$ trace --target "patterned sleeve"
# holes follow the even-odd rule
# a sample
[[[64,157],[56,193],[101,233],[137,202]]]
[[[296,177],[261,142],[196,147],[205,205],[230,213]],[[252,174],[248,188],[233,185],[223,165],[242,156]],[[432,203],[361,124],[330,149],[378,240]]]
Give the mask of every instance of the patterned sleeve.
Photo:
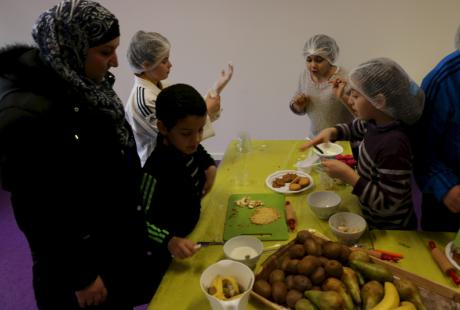
[[[336,140],[359,141],[363,139],[365,134],[367,130],[366,125],[366,121],[356,118],[350,123],[344,124],[346,123],[336,125],[335,127],[338,131],[337,139]]]
[[[363,207],[363,211],[364,215],[378,225],[379,221],[382,223],[393,223],[395,227],[399,227],[404,226],[403,221],[412,210],[411,193],[412,155],[409,141],[395,138],[388,147],[382,147],[378,157],[374,159],[370,158],[364,145],[360,150],[360,156],[358,168],[359,179],[353,190],[353,194],[357,195]]]

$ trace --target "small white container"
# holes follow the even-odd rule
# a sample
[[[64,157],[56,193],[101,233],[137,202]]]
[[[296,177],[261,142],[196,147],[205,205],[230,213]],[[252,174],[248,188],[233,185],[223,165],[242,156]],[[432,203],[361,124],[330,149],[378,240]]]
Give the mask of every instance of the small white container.
[[[365,231],[367,226],[365,219],[361,216],[357,214],[349,212],[340,212],[333,215],[329,218],[329,224],[330,228],[339,241],[345,244],[350,245],[354,244],[358,241]]]
[[[230,260],[222,260],[210,266],[201,274],[200,283],[201,289],[206,296],[213,310],[242,310],[247,309],[248,302],[250,293],[252,289],[255,279],[254,272],[244,264]],[[218,276],[234,276],[240,286],[244,289],[243,293],[229,300],[221,300],[208,293],[208,289],[212,284],[213,280]]]
[[[326,220],[333,214],[338,211],[341,201],[341,197],[334,192],[330,191],[318,191],[312,193],[307,197],[307,201],[310,207],[315,214],[319,219]]]
[[[244,264],[248,266],[249,268],[254,269],[263,251],[263,243],[257,237],[243,235],[234,237],[225,242],[223,249],[224,253],[227,258]]]

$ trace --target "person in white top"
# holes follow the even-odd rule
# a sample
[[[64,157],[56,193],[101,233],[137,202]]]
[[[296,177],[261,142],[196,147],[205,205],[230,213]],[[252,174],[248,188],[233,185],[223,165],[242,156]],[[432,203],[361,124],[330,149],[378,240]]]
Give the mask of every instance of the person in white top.
[[[157,97],[160,91],[171,84],[166,80],[170,72],[172,65],[169,58],[170,50],[171,46],[167,38],[156,32],[150,32],[138,31],[133,37],[128,48],[127,57],[129,63],[132,70],[135,75],[133,88],[125,106],[126,118],[133,130],[139,156],[143,166],[155,147],[158,132],[155,106]],[[211,122],[217,120],[220,114],[221,109],[220,102],[220,93],[232,77],[233,71],[233,66],[229,64],[227,72],[223,70],[212,88],[205,97],[208,111],[208,116],[206,125],[204,129],[203,139],[211,137],[215,135]]]
[[[346,84],[345,76],[346,72],[338,66],[334,64],[339,52],[339,47],[334,39],[324,34],[317,34],[307,40],[303,49],[303,54],[306,61],[306,66],[299,77],[297,90],[290,102],[290,108],[296,114],[301,115],[308,114],[311,121],[311,131],[315,134],[325,128],[330,127],[338,123],[349,123],[353,118],[353,110],[348,104],[348,100],[347,95],[343,96],[343,89],[338,92],[338,87],[343,88]]]

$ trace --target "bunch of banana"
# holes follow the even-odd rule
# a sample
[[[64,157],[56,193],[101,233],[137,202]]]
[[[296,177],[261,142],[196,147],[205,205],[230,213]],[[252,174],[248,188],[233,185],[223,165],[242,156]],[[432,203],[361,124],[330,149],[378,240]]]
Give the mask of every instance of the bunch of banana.
[[[395,286],[392,282],[385,282],[384,285],[384,295],[382,299],[372,310],[392,310],[398,307],[400,302],[400,298],[397,290]]]
[[[239,287],[238,283],[233,276],[221,276],[219,275],[213,280],[212,284],[208,289],[208,293],[221,300],[228,300],[233,298],[241,293]]]

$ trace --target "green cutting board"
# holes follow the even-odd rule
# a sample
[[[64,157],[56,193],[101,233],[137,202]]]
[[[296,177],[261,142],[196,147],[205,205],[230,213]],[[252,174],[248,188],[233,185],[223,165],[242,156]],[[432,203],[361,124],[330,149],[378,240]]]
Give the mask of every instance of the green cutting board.
[[[269,193],[260,193],[258,194],[234,194],[229,197],[225,225],[223,238],[225,241],[235,236],[242,235],[253,235],[257,237],[261,240],[287,240],[289,237],[284,208],[285,198],[283,194]],[[253,224],[250,220],[251,215],[255,212],[256,208],[251,209],[247,207],[238,206],[235,202],[244,197],[248,197],[254,200],[260,200],[264,203],[263,207],[271,207],[276,209],[280,215],[279,219],[269,224],[263,225],[259,225]]]

